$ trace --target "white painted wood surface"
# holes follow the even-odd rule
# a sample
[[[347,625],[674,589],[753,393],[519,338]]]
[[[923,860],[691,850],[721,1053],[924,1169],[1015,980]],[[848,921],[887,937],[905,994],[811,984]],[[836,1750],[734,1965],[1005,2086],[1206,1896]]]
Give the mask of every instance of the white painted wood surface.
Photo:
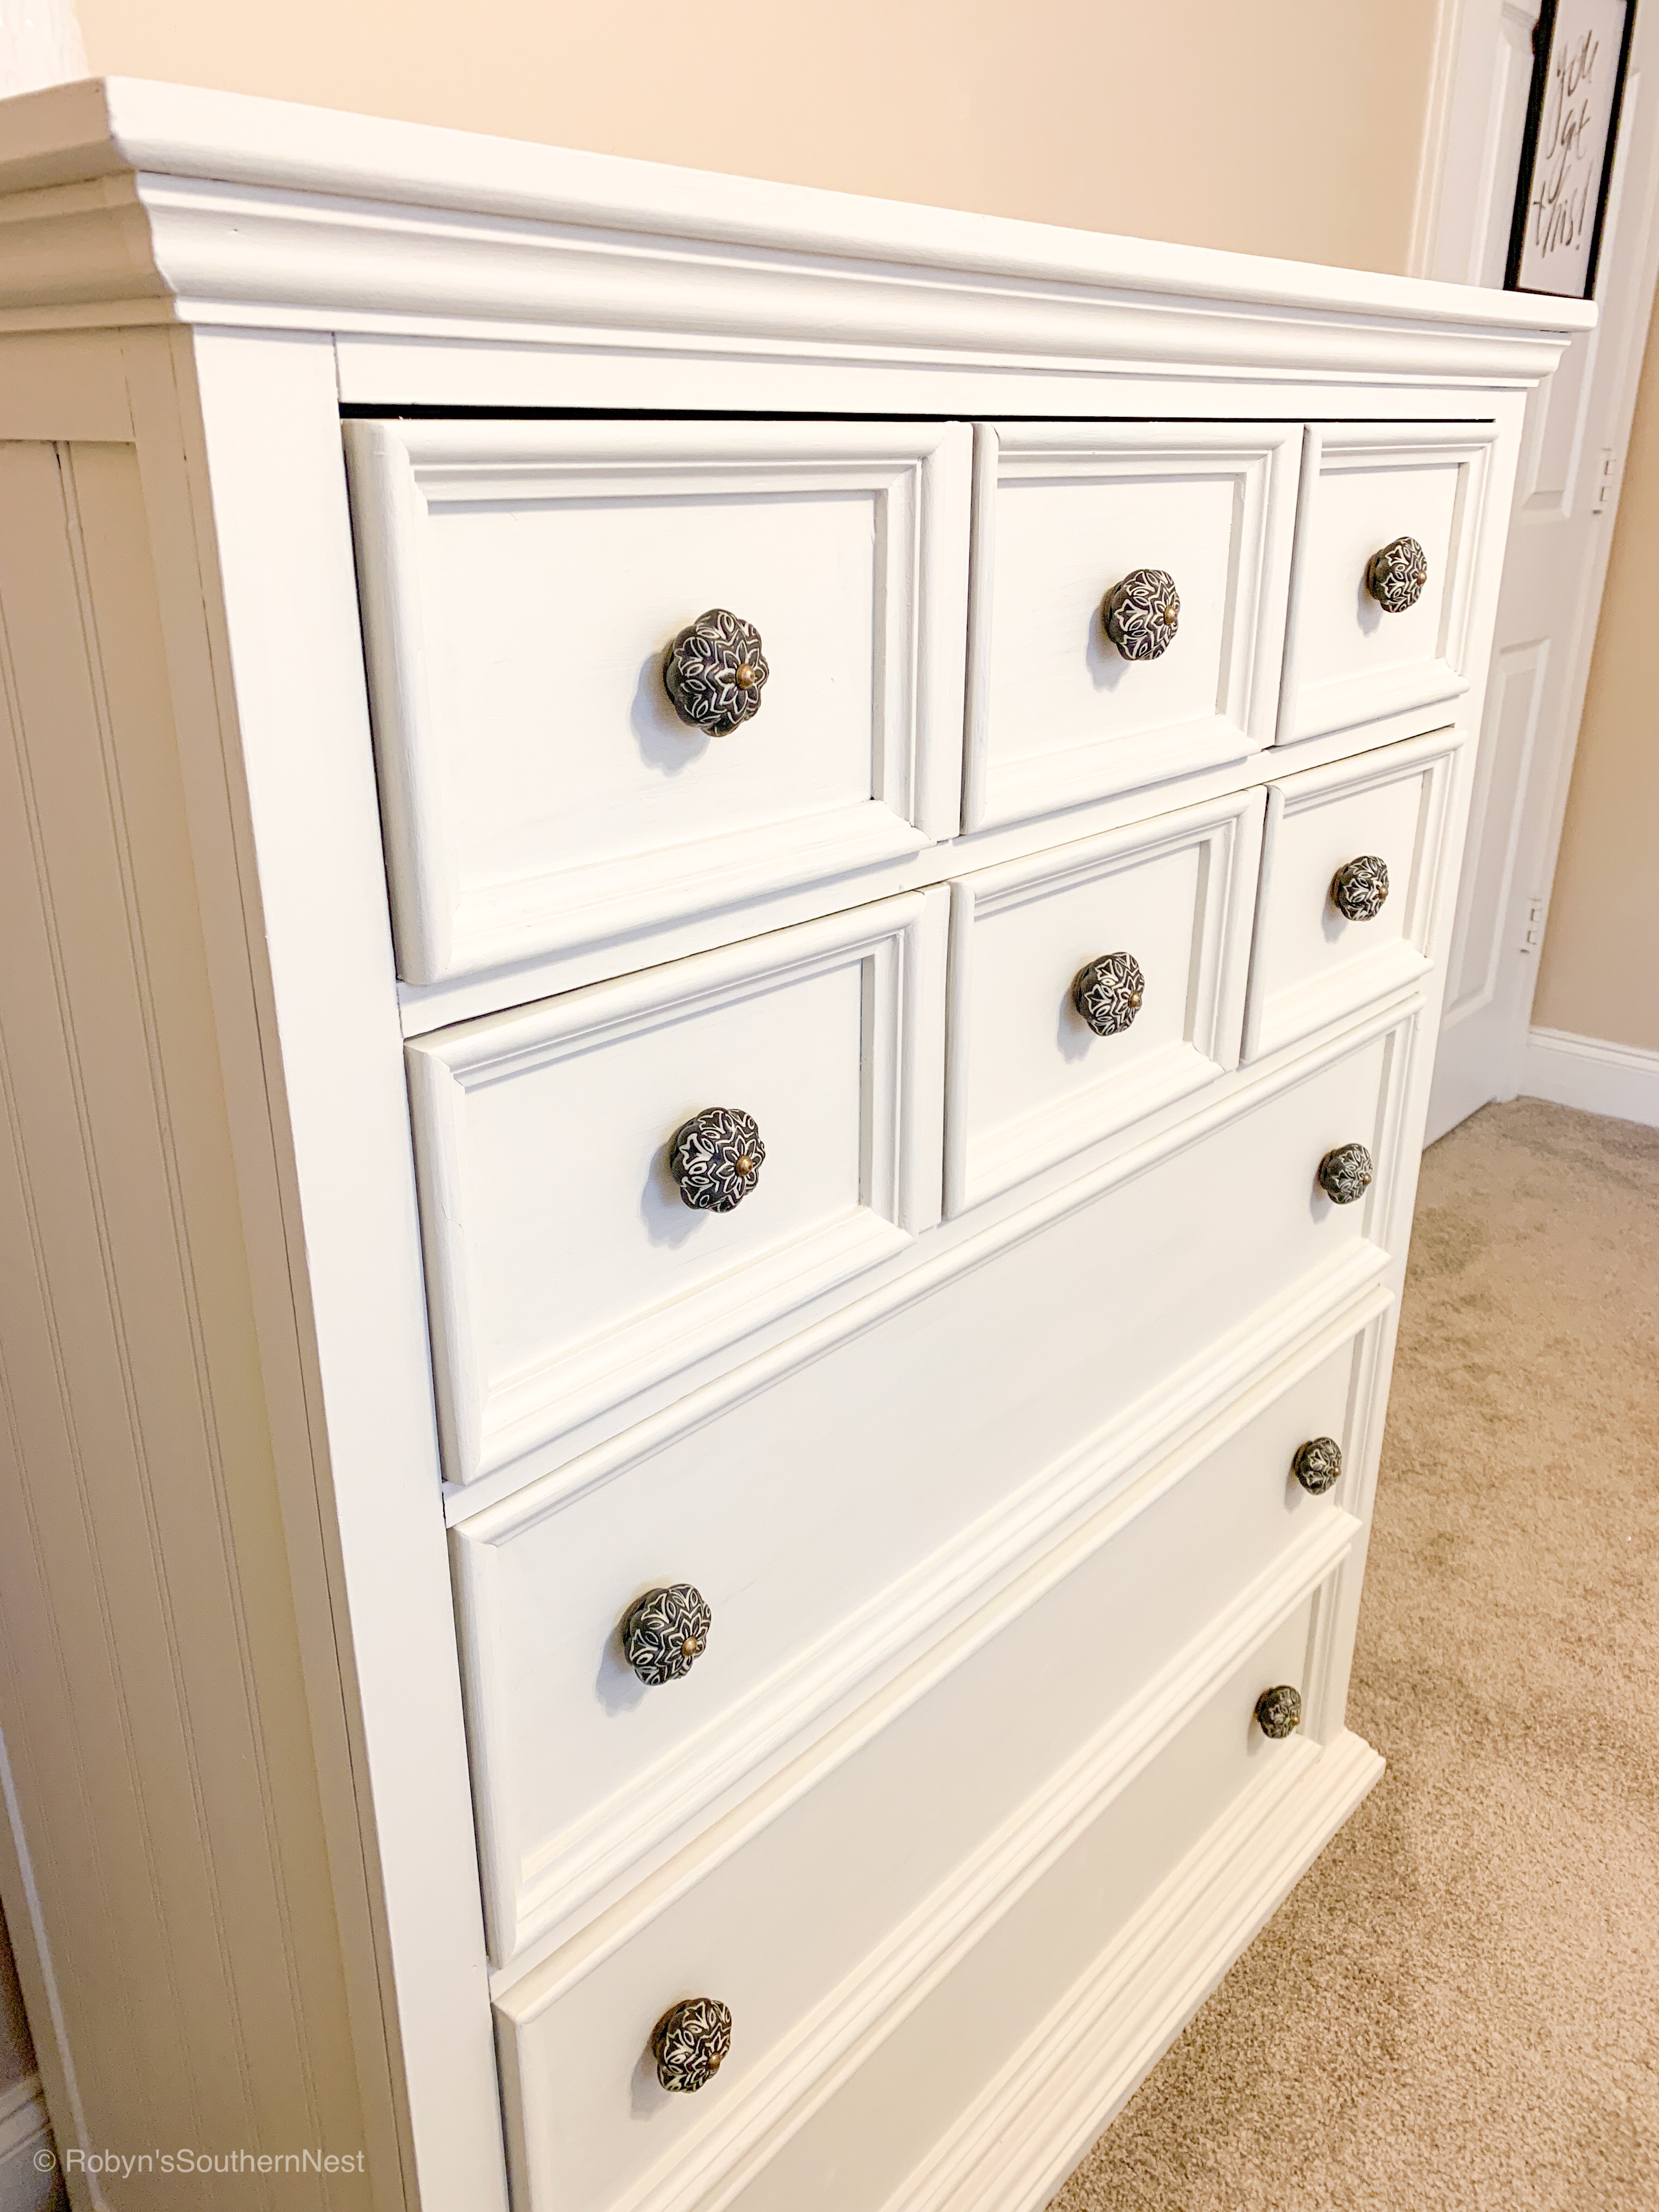
[[[1521,456],[1521,487],[1511,526],[1455,928],[1428,1133],[1435,1138],[1487,1101],[1545,1081],[1534,1063],[1528,1031],[1538,960],[1585,693],[1659,262],[1659,97],[1655,97],[1659,23],[1638,9],[1597,283],[1601,316],[1595,330],[1574,337],[1558,374],[1530,398]],[[1531,69],[1537,0],[1462,0],[1455,71],[1443,135],[1430,152],[1443,177],[1438,218],[1419,265],[1425,274],[1486,285],[1502,282]]]
[[[1300,435],[1296,427],[1003,422],[976,432],[974,551],[963,826],[973,830],[1233,760],[1271,742],[1275,726]],[[1181,614],[1174,643],[1153,661],[1127,662],[1107,640],[1100,616],[1106,592],[1137,569],[1161,569],[1175,577]]]
[[[969,433],[964,425],[613,422],[410,425],[353,422],[347,428],[401,973],[416,985],[590,939],[623,939],[644,925],[893,858],[958,828]],[[757,627],[771,671],[756,716],[724,737],[688,728],[661,684],[663,651],[680,629],[716,605]]]
[[[1342,1014],[1420,980],[1431,969],[1452,765],[1464,737],[1455,728],[1306,772],[1269,787],[1244,1047],[1250,1057],[1296,1042]],[[1346,919],[1330,896],[1334,876],[1346,863],[1365,855],[1381,858],[1389,872],[1388,896],[1380,914],[1368,919]]]
[[[1260,796],[1251,793],[1216,806],[1161,817],[1154,831],[1120,832],[961,878],[953,887],[945,1176],[947,1212],[954,1215],[1206,1085],[1236,1066],[1261,833]],[[1072,990],[1079,973],[1094,959],[1127,950],[1145,975],[1144,1001],[1127,1031],[1105,1039],[1094,1035],[1077,1011]]]
[[[1472,756],[1447,727],[1478,725],[1525,395],[1588,318],[1577,308],[1153,247],[118,82],[0,106],[0,464],[21,486],[0,581],[16,804],[0,812],[17,953],[0,973],[14,1233],[0,1285],[8,1401],[1,1870],[60,2143],[112,2142],[139,2125],[278,2141],[325,2125],[367,2163],[313,2201],[434,2212],[504,2206],[510,2140],[518,2208],[1036,2206],[1377,1772],[1341,1721]],[[664,642],[737,561],[791,672],[815,647],[859,714],[781,690],[765,746],[685,765],[647,827],[632,719]],[[702,1104],[757,1104],[770,1150],[753,1212],[686,1227],[649,1181],[665,1136]],[[1176,566],[1189,624],[1127,720],[1097,639],[1103,567]],[[1101,928],[1146,942],[1154,989],[1114,1078],[1066,1055],[1065,990]],[[1394,919],[1362,958],[1309,932],[1326,836],[1411,848]],[[671,1577],[704,1588],[716,1628],[688,1681],[635,1696],[613,1640],[629,1601]],[[659,2010],[696,1989],[738,2001],[731,2069],[699,2100],[665,2100],[643,2052]],[[1364,556],[1405,529],[1431,546],[1427,611],[1380,640],[1357,598]],[[592,751],[564,754],[543,704],[568,664],[548,607],[568,592],[598,649],[575,672]],[[1345,1445],[1342,1489],[1316,1503],[1287,1485],[1288,1434],[1316,1420]],[[1377,1164],[1363,1203],[1334,1208],[1313,1179],[1326,1149],[1358,1140]],[[1265,1674],[1306,1692],[1301,1740],[1269,1746],[1249,1723]],[[812,862],[799,824],[852,810],[854,834]],[[341,405],[356,410],[359,566],[354,566]],[[1238,1063],[1241,995],[1254,953],[1254,1055]],[[408,420],[516,406],[536,423]],[[357,616],[368,607],[380,771]],[[955,811],[969,669],[966,826]]]
[[[934,889],[436,1034],[410,1047],[409,1065],[426,1229],[440,1407],[453,1482],[502,1471],[539,1472],[550,1446],[587,1418],[866,1269],[939,1218],[943,1109],[943,978],[947,895]],[[668,1164],[677,1131],[697,1112],[733,1106],[756,1118],[766,1152],[757,1187],[732,1213],[696,1212],[683,1203]]]

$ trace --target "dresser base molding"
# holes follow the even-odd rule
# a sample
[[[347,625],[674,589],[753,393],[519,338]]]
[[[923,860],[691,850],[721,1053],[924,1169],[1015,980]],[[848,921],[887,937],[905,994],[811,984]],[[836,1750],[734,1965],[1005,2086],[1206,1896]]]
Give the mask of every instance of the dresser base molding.
[[[975,2107],[885,2206],[883,2212],[1040,2212],[1385,1771],[1382,1758],[1358,1735],[1345,1729],[1323,1747],[1304,1743],[1224,1816],[1102,1955]]]

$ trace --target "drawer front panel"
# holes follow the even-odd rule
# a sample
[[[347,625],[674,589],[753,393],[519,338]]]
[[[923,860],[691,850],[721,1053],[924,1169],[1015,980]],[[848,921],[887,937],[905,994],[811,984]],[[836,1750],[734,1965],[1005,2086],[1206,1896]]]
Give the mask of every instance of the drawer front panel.
[[[970,433],[960,424],[356,423],[347,426],[360,569],[400,972],[416,985],[600,940],[840,874],[954,833],[957,824]],[[709,608],[724,608],[758,629],[768,672],[753,717],[718,735],[681,719],[662,679],[665,648]]]
[[[939,1216],[945,894],[942,889],[899,898],[425,1037],[408,1047],[447,1473],[458,1482],[516,1464],[636,1389],[681,1370],[887,1255]],[[754,1187],[728,1212],[688,1206],[672,1168],[677,1134],[693,1116],[725,1107],[756,1122],[765,1154]]]
[[[1495,425],[1378,425],[1310,428],[1303,465],[1281,742],[1321,736],[1366,721],[1450,702],[1469,689],[1468,640],[1476,551]],[[1426,560],[1426,579],[1413,605],[1388,611],[1367,584],[1372,557],[1402,538],[1415,541]]]
[[[1044,1700],[1098,1680],[1087,1622],[1066,1622],[1046,1669],[969,1666],[742,1839],[653,1913],[583,1953],[552,1959],[501,2000],[509,2119],[520,2198],[530,2212],[674,2211],[720,2200],[734,2177],[761,2170],[760,2202],[772,2202],[764,2166],[833,2071],[873,2043],[963,1938],[989,1932],[1047,1861],[1069,1862],[1091,1948],[1107,1939],[1255,1778],[1301,1747],[1266,1738],[1252,1717],[1261,1692],[1307,1679],[1316,1568],[1338,1547],[1308,1543],[1288,1560],[1102,1730],[1086,1729],[1034,1790],[1012,1796],[1034,1773],[1024,1739],[1047,1732]],[[694,2095],[663,2091],[648,2052],[654,2024],[668,2007],[696,1994],[715,1997],[732,2012],[732,2054],[713,2081]],[[847,2197],[832,2172],[805,2200],[825,2207],[880,2200]]]
[[[488,1907],[496,1955],[512,1955],[708,1818],[708,1809],[921,1649],[978,1593],[1024,1566],[1052,1533],[1103,1500],[1189,1407],[1196,1419],[1295,1330],[1375,1276],[1408,1023],[1353,1045],[1137,1174],[1121,1169],[1090,1197],[915,1291],[878,1295],[865,1325],[797,1352],[787,1346],[681,1409],[458,1525],[457,1569]],[[644,1591],[690,1583],[713,1608],[708,1649],[684,1679],[647,1691],[623,1661],[617,1624]],[[1322,1152],[1354,1138],[1370,1145],[1384,1171],[1363,1203],[1334,1207],[1312,1180]]]
[[[1075,844],[964,878],[953,887],[947,1103],[946,1212],[953,1215],[1211,1081],[1237,1064],[1262,800],[1249,793],[1144,827]],[[1134,1000],[1125,1027],[1101,1035],[1079,1009],[1075,986],[1093,963],[1118,952],[1129,955]],[[1094,1009],[1097,1025],[1125,1019],[1124,1011],[1109,992]]]
[[[1287,1045],[1391,990],[1410,985],[1429,969],[1452,775],[1462,733],[1450,731],[1304,773],[1269,787],[1244,1048],[1250,1057]],[[1357,861],[1376,860],[1386,866],[1386,893],[1377,911],[1368,911],[1378,887],[1375,870],[1348,890],[1338,883],[1339,872]]]
[[[1273,738],[1301,429],[1272,425],[1007,423],[976,428],[964,826],[971,830],[1086,801],[1240,758]],[[1148,659],[1127,659],[1107,634],[1105,597],[1138,571],[1171,577],[1180,611],[1167,648]]]

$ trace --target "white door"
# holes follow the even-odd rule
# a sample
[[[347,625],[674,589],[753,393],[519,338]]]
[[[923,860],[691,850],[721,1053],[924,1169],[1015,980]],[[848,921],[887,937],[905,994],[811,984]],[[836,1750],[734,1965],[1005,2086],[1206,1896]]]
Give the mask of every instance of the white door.
[[[1638,8],[1597,287],[1601,314],[1596,331],[1574,340],[1556,376],[1532,398],[1502,591],[1426,1140],[1431,1141],[1490,1099],[1515,1095],[1530,1015],[1543,924],[1597,621],[1620,477],[1659,258],[1659,9]],[[1443,48],[1446,94],[1419,211],[1419,272],[1457,281],[1502,284],[1532,64],[1532,31],[1539,9],[1527,0],[1462,0]]]

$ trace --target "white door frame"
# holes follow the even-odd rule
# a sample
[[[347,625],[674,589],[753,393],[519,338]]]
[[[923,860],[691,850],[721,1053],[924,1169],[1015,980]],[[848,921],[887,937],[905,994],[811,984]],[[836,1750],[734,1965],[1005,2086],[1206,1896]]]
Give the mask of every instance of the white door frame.
[[[1621,198],[1616,244],[1626,299],[1601,334],[1572,501],[1592,501],[1596,524],[1582,553],[1578,575],[1562,580],[1577,597],[1577,621],[1553,642],[1566,656],[1554,711],[1540,720],[1499,871],[1493,943],[1509,965],[1500,1037],[1482,1067],[1490,1097],[1515,1097],[1527,1065],[1537,961],[1559,853],[1659,261],[1659,160],[1630,165],[1625,157],[1633,142],[1626,123],[1613,188]],[[1440,0],[1410,249],[1410,273],[1465,283],[1500,283],[1530,69],[1530,28],[1540,13],[1536,0]],[[1426,1136],[1431,1142],[1479,1103],[1465,1084],[1437,1085]],[[1644,136],[1651,132],[1659,86],[1650,81],[1626,112]],[[1454,985],[1469,918],[1462,915],[1449,963],[1448,1030],[1458,1018]],[[1482,830],[1477,789],[1465,878],[1475,878]],[[1612,452],[1612,476],[1603,476],[1601,454]],[[1512,538],[1523,527],[1519,504]]]

